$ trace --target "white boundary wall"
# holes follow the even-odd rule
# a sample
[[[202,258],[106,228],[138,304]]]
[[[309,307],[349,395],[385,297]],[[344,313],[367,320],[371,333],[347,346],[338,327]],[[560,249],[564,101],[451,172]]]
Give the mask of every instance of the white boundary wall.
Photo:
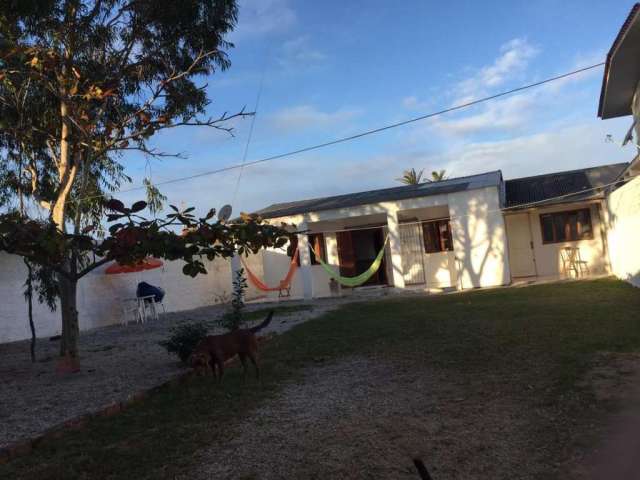
[[[137,282],[144,281],[162,288],[166,291],[164,302],[167,311],[181,311],[214,304],[225,298],[229,298],[232,290],[230,260],[217,259],[211,262],[205,260],[205,265],[209,274],[191,278],[182,273],[183,261],[165,262],[164,267],[139,273],[108,275],[104,273],[106,266],[97,269],[80,280],[78,287],[78,305],[80,329],[85,330],[120,323],[122,318],[122,299],[135,297]],[[0,343],[20,340],[31,337],[28,326],[26,302],[23,294],[26,275],[26,268],[21,258],[17,256],[0,253]],[[53,312],[34,300],[34,320],[38,337],[47,337],[61,333],[60,311]],[[263,273],[262,253],[246,260],[253,272],[262,277]],[[247,291],[247,299],[257,298],[261,293],[250,285]]]
[[[607,199],[609,221],[608,240],[612,272],[619,278],[627,281],[639,288],[640,286],[640,177],[636,177],[628,183],[612,192]]]

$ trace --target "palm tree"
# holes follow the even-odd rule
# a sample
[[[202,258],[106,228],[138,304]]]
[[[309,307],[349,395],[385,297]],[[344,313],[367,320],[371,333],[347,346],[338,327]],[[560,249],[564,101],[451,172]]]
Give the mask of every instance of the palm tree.
[[[432,182],[436,182],[444,180],[448,178],[447,174],[446,176],[446,171],[447,170],[444,169],[437,171],[432,171],[431,174],[431,179],[427,181]]]
[[[424,170],[416,171],[415,168],[412,168],[404,171],[402,177],[395,179],[403,184],[410,185],[417,185],[421,183]]]

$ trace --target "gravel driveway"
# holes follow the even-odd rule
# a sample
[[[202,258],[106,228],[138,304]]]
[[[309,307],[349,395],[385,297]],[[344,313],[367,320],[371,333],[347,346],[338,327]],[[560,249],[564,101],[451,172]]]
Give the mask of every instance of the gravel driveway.
[[[132,395],[163,383],[184,371],[185,367],[158,345],[159,341],[166,339],[171,327],[183,322],[214,319],[222,313],[224,307],[217,305],[187,311],[163,314],[158,321],[150,321],[143,325],[111,326],[81,333],[79,344],[82,371],[62,377],[55,373],[55,361],[59,343],[39,338],[37,346],[37,363],[31,363],[29,357],[29,341],[0,344],[0,448],[17,441],[31,438],[56,425],[115,402],[124,401]],[[277,314],[272,323],[263,333],[281,332],[330,310],[351,299],[315,300],[310,309]],[[247,310],[269,308],[268,303],[248,305]],[[301,305],[299,301],[290,301],[280,305]]]

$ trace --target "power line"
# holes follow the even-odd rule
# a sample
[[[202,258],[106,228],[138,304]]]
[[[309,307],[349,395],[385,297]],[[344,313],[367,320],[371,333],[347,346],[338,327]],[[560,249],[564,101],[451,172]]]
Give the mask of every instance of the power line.
[[[268,50],[265,56],[261,77],[256,97],[254,109],[254,114],[251,119],[250,127],[245,146],[239,171],[231,204],[235,206],[236,201],[248,153],[250,144],[252,140],[253,132],[263,90],[266,71],[269,57],[270,55]]]
[[[373,129],[365,131],[349,136],[275,155],[252,161],[228,166],[187,176],[167,180],[156,183],[155,186],[162,186],[191,180],[203,177],[252,166],[300,154],[343,143],[431,118],[476,105],[512,94],[559,80],[603,66],[604,62],[595,64],[552,77],[495,94],[451,107]],[[141,190],[145,188],[141,186],[119,191],[125,193]],[[90,199],[103,197],[104,195],[81,198],[69,202],[78,202]]]

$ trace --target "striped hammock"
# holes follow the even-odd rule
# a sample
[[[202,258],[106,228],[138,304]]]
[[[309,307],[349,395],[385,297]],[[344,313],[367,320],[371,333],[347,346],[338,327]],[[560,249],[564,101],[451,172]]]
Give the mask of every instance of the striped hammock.
[[[291,282],[297,270],[297,261],[298,251],[297,247],[292,256],[289,269],[284,279],[280,281],[277,287],[269,286],[263,282],[250,270],[243,257],[240,258],[247,275],[248,280],[259,290],[266,292],[278,291],[281,297],[284,290],[288,297],[291,286]]]
[[[370,267],[365,272],[353,277],[347,277],[341,276],[334,271],[332,267],[331,267],[322,260],[321,256],[316,254],[314,250],[310,249],[314,254],[316,259],[329,276],[345,287],[351,287],[351,288],[359,286],[367,282],[379,269],[382,263],[385,251],[385,247],[388,240],[388,234],[382,247]]]

